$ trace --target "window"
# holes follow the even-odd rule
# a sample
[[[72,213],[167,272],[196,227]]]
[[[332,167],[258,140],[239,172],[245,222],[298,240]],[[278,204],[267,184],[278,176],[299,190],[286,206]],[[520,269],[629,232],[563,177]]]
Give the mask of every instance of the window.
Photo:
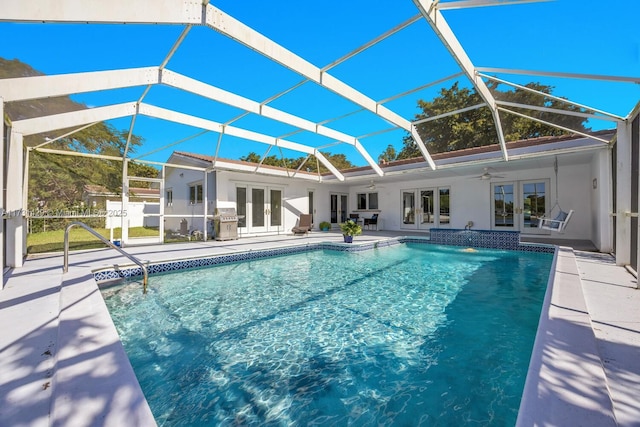
[[[366,193],[361,193],[357,194],[357,209],[360,210],[365,210],[367,209],[366,200],[367,202],[367,197]]]
[[[166,192],[166,198],[165,196],[166,206],[172,206],[173,198],[173,193],[172,189],[168,189]]]
[[[378,193],[357,193],[357,210],[374,210],[378,209]]]
[[[201,184],[194,184],[189,187],[190,200],[190,204],[198,204],[202,203],[203,199],[202,200],[203,193]]]
[[[369,193],[368,196],[368,209],[373,210],[378,209],[378,194],[376,193]]]

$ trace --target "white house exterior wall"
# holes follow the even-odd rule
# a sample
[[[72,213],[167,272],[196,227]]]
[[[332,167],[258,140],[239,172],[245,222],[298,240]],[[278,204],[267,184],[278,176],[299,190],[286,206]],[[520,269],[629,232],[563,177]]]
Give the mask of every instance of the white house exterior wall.
[[[187,219],[189,231],[197,230],[204,231],[204,203],[190,204],[190,196],[189,189],[190,185],[197,184],[203,185],[203,200],[204,198],[204,172],[190,169],[182,169],[178,167],[165,167],[165,208],[165,230],[180,230],[180,222]],[[207,210],[208,215],[212,215],[215,207],[215,173],[207,173],[208,178],[207,187]],[[172,190],[173,200],[170,206],[166,200],[166,191]],[[176,218],[169,215],[178,215]]]
[[[609,190],[612,186],[611,154],[610,150],[604,150],[594,155],[591,165],[592,188],[591,209],[593,221],[592,222],[592,241],[597,248],[603,252],[613,252],[613,247],[612,237],[613,229],[613,222],[610,214],[612,211],[612,201],[611,194]]]
[[[515,161],[498,171],[490,171],[496,176],[490,180],[478,179],[477,173],[461,176],[434,178],[416,172],[408,173],[405,181],[376,180],[380,229],[396,231],[418,231],[418,228],[402,228],[402,190],[450,188],[450,223],[439,226],[462,229],[472,220],[474,230],[492,230],[492,214],[493,206],[492,183],[512,183],[535,180],[548,180],[547,196],[549,208],[553,207],[558,196],[558,202],[564,211],[574,210],[574,215],[562,235],[550,232],[535,236],[566,239],[590,240],[599,248],[609,249],[611,245],[611,234],[607,228],[609,221],[609,152],[605,148],[588,154],[584,153],[579,158],[570,155],[558,156],[557,195],[556,190],[556,175],[551,161]],[[348,213],[357,211],[357,193],[372,192],[367,187],[368,181],[340,183],[334,181],[324,182],[314,182],[233,171],[218,170],[209,173],[208,191],[210,199],[208,207],[209,215],[213,214],[215,207],[236,207],[236,186],[275,188],[282,190],[282,202],[283,222],[281,227],[268,229],[252,230],[250,226],[241,231],[246,234],[275,233],[289,233],[296,224],[300,215],[309,211],[308,193],[313,190],[315,206],[314,229],[318,228],[319,222],[330,220],[330,194],[348,194]],[[189,205],[189,185],[203,180],[203,172],[192,170],[166,167],[166,190],[173,190],[173,206],[165,207],[165,214],[180,216],[173,218],[166,218],[165,225],[168,229],[178,229],[183,218],[188,221],[190,230],[203,228],[202,217],[204,210],[203,204]],[[370,217],[375,211],[359,211],[361,216]],[[204,162],[195,159],[189,166],[203,166]],[[593,186],[593,178],[606,187]]]
[[[309,207],[308,192],[313,190],[316,210],[314,214],[314,228],[317,229],[320,221],[328,221],[330,217],[329,194],[334,191],[348,193],[348,187],[343,185],[329,185],[292,179],[285,179],[260,175],[228,171],[217,171],[218,206],[236,208],[236,186],[264,186],[282,189],[283,225],[279,232],[288,233],[296,225],[300,215],[308,213]]]
[[[492,204],[491,183],[548,179],[549,183],[548,196],[550,208],[554,205],[556,198],[555,174],[553,167],[524,169],[496,174],[502,177],[484,181],[471,176],[465,177],[430,179],[415,179],[399,182],[383,182],[377,190],[379,201],[379,216],[385,230],[402,231],[402,210],[401,191],[411,189],[448,187],[451,191],[450,195],[451,223],[442,227],[464,228],[470,220],[474,222],[473,229],[491,229],[491,216]],[[565,210],[573,209],[575,212],[564,234],[551,236],[556,238],[594,240],[594,222],[600,221],[602,215],[598,213],[601,204],[592,200],[597,196],[592,190],[593,167],[598,164],[598,171],[602,162],[606,162],[607,155],[596,155],[590,163],[570,165],[560,165],[558,175],[559,204]],[[350,189],[350,206],[356,206],[356,197],[358,193],[371,192],[362,185],[352,185]],[[371,216],[372,212],[363,212],[363,216]],[[597,236],[598,243],[602,242],[603,236]],[[599,177],[606,173],[601,171]]]

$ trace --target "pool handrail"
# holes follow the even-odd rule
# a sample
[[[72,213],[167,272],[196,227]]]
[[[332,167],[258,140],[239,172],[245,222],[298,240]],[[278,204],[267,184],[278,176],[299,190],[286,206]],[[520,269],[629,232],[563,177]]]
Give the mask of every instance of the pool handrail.
[[[64,241],[64,258],[63,273],[67,273],[69,264],[68,262],[69,250],[69,230],[75,226],[80,226],[92,234],[111,248],[114,249],[136,264],[142,269],[143,275],[143,293],[147,294],[148,272],[147,267],[139,260],[111,242],[85,223],[78,221],[74,221],[65,228]]]

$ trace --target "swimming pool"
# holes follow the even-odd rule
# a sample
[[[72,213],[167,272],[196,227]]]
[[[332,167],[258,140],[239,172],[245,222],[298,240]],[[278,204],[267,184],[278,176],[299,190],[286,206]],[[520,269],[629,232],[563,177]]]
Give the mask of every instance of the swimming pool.
[[[512,251],[484,250],[466,252],[463,248],[410,243],[387,248],[354,253],[316,251],[155,276],[147,296],[141,294],[139,284],[124,285],[103,289],[103,294],[137,376],[159,425],[457,425],[514,425],[553,255]]]

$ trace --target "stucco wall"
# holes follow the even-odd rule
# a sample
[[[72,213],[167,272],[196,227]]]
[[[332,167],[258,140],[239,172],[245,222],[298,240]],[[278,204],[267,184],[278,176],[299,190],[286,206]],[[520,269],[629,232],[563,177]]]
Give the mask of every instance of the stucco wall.
[[[473,176],[433,179],[421,178],[397,182],[385,182],[380,184],[376,190],[379,198],[380,214],[385,230],[417,230],[417,227],[408,228],[402,224],[402,208],[401,191],[411,189],[449,187],[451,191],[450,197],[451,223],[442,227],[464,228],[469,221],[474,221],[474,229],[491,229],[491,217],[492,203],[491,184],[496,183],[548,179],[549,184],[548,195],[550,209],[556,202],[556,180],[553,167],[521,169],[511,172],[492,172],[502,177],[484,181]],[[586,163],[567,165],[559,164],[558,181],[559,204],[565,212],[573,208],[575,212],[566,230],[561,236],[553,235],[557,238],[592,240],[594,235],[593,222],[594,222],[592,180],[592,159],[586,158]],[[361,186],[354,185],[350,189],[350,204],[355,207],[357,193],[370,191]],[[547,232],[539,237],[550,236],[552,232]],[[363,215],[369,216],[368,212]]]
[[[165,230],[180,230],[180,222],[184,219],[188,220],[188,230],[203,230],[204,224],[204,172],[194,170],[170,167],[165,168],[165,194],[163,195],[166,199],[166,192],[171,189],[173,196],[173,201],[171,205],[164,199]],[[212,215],[215,208],[215,173],[207,173],[207,211],[208,215]],[[203,185],[203,203],[190,204],[190,196],[189,187],[195,184]],[[168,215],[177,215],[177,217],[166,216]]]
[[[492,213],[493,207],[492,184],[547,180],[548,185],[547,194],[549,209],[556,203],[556,177],[553,166],[553,161],[548,158],[544,161],[526,163],[527,167],[514,168],[515,162],[509,164],[513,171],[491,170],[495,177],[490,180],[477,179],[477,167],[472,174],[434,179],[423,173],[408,173],[403,181],[391,182],[383,178],[375,180],[381,229],[399,231],[421,231],[416,227],[408,227],[402,223],[402,190],[450,188],[451,223],[440,227],[463,228],[472,220],[474,229],[492,229]],[[295,226],[300,215],[309,211],[308,192],[314,191],[314,229],[322,221],[330,221],[330,194],[348,194],[347,214],[357,210],[357,194],[371,192],[365,180],[353,182],[349,185],[333,181],[321,182],[273,177],[248,173],[225,171],[210,172],[209,194],[211,199],[208,212],[212,214],[216,206],[236,208],[236,187],[261,188],[268,190],[272,188],[282,191],[283,224],[279,227],[266,227],[254,230],[249,226],[242,232],[251,234],[268,233],[288,233]],[[599,247],[608,244],[610,238],[601,226],[607,220],[608,157],[606,149],[592,154],[585,154],[580,157],[559,157],[558,178],[557,186],[560,205],[565,212],[573,208],[574,214],[564,233],[560,234],[545,231],[536,237],[590,240]],[[167,168],[165,189],[173,189],[173,206],[165,206],[165,213],[181,216],[166,219],[166,227],[177,229],[182,216],[188,220],[190,229],[201,227],[203,205],[189,205],[189,185],[203,180],[203,172],[190,170]],[[374,211],[360,211],[361,216],[370,217]],[[593,188],[594,177],[600,183],[597,188]]]

